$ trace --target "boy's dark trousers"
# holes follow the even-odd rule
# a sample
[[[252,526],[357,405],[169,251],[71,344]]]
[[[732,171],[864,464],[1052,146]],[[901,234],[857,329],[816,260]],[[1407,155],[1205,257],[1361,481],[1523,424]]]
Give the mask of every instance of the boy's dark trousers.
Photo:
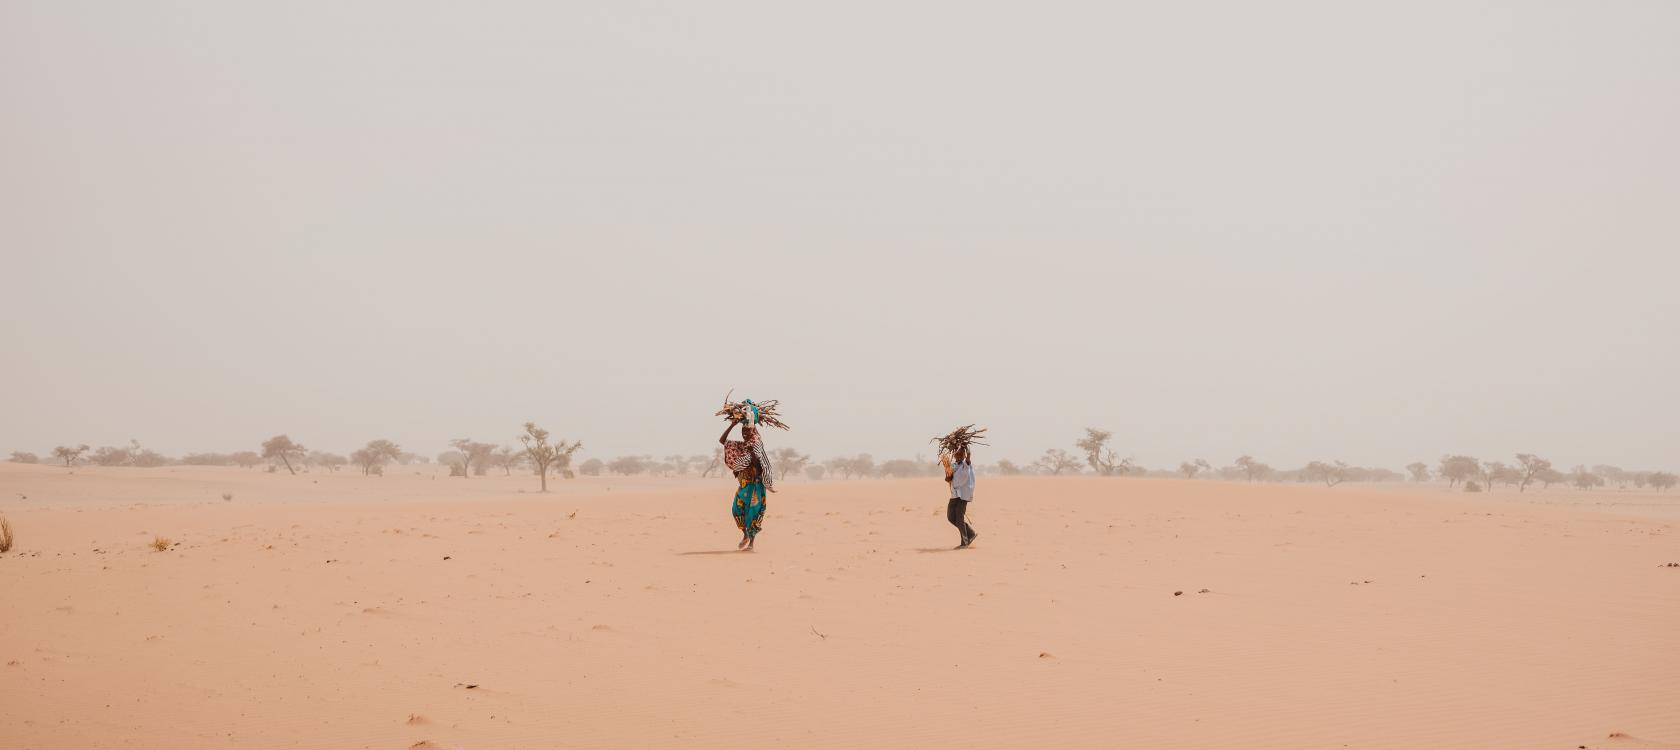
[[[949,500],[947,512],[947,518],[950,523],[958,528],[963,542],[967,542],[969,538],[973,536],[973,530],[965,520],[966,511],[969,501],[954,497]]]

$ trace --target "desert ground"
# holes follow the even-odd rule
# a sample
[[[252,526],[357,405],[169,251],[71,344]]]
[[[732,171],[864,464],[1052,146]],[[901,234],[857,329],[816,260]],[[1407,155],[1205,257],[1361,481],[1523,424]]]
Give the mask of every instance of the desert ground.
[[[1427,490],[1105,478],[982,477],[972,516],[981,536],[974,549],[955,551],[940,480],[783,482],[755,553],[736,553],[729,479],[577,478],[538,495],[532,476],[445,478],[433,467],[393,467],[388,477],[212,468],[104,469],[0,464],[0,508],[17,532],[17,547],[0,558],[0,743],[9,748],[888,748],[957,747],[1152,748],[1680,748],[1680,566],[1680,495],[1562,491],[1473,495]]]

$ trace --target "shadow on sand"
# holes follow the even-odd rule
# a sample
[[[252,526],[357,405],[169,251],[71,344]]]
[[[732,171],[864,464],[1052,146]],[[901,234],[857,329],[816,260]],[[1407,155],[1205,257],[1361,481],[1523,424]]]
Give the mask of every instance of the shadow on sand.
[[[925,548],[915,548],[914,551],[921,553],[933,553],[957,551],[956,549],[949,547]]]
[[[709,550],[680,552],[678,556],[722,555],[730,555],[747,554],[750,550],[727,549],[729,550]]]

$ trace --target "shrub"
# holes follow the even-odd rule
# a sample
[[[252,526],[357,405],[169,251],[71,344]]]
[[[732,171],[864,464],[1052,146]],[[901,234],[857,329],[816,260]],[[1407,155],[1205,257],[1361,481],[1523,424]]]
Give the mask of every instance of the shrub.
[[[1477,482],[1473,480],[1467,480],[1464,485],[1464,491],[1474,493],[1482,491],[1482,486]]]
[[[150,544],[151,548],[158,552],[162,552],[168,550],[172,544],[171,540],[165,537],[157,536]]]
[[[0,553],[4,553],[10,551],[14,544],[14,534],[8,520],[0,515]]]
[[[224,501],[231,501],[235,495],[232,492],[225,492],[221,494]]]

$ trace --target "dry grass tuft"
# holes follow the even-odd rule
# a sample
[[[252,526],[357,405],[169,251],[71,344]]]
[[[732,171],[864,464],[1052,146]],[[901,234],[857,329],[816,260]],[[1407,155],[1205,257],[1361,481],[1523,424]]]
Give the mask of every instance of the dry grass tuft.
[[[168,550],[172,544],[172,540],[159,536],[154,538],[150,545],[155,551],[160,552]]]
[[[14,534],[8,520],[0,515],[0,553],[4,553],[10,551],[14,544]]]
[[[221,494],[224,501],[231,501],[234,496],[232,492],[225,492]]]

